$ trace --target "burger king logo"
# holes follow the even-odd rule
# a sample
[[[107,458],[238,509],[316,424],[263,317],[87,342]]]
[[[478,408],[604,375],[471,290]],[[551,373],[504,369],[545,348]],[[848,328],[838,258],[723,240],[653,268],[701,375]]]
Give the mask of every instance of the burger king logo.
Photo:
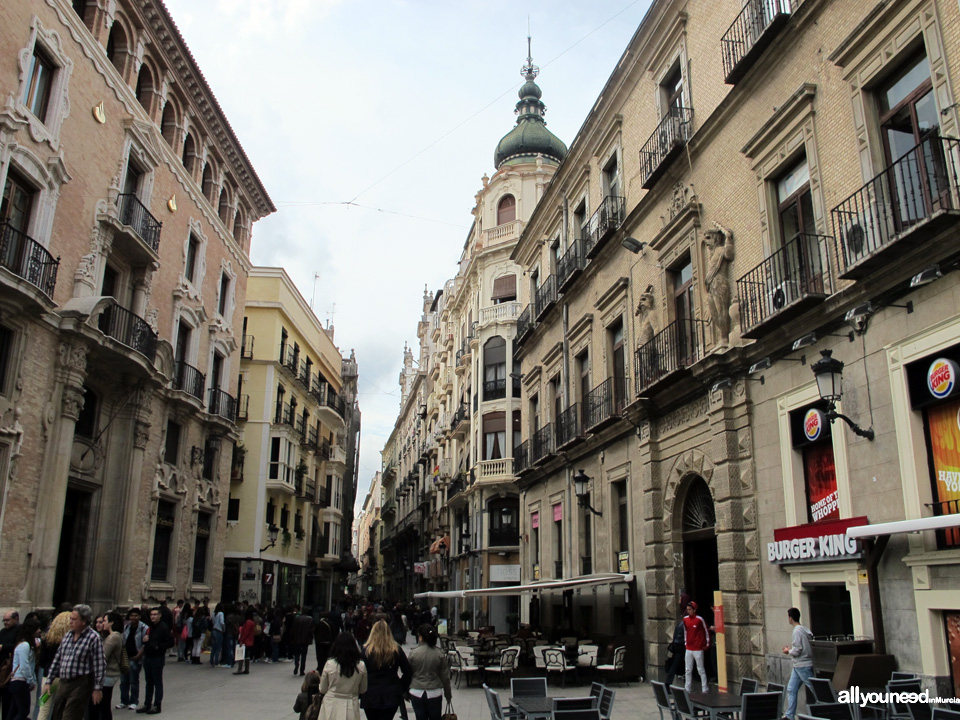
[[[803,423],[804,434],[807,440],[812,442],[818,439],[822,434],[825,423],[825,416],[820,410],[811,408],[805,415]]]
[[[956,363],[949,359],[943,358],[937,358],[931,365],[928,371],[927,380],[928,387],[932,395],[938,399],[942,399],[950,395],[954,390],[956,386],[958,374],[958,367]]]

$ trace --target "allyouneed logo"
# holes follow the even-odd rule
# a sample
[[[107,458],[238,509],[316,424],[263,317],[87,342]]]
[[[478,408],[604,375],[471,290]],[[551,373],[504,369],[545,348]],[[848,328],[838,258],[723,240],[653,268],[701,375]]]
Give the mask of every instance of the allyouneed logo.
[[[904,704],[923,703],[927,704],[941,702],[957,702],[957,699],[949,699],[931,698],[929,689],[919,693],[913,692],[861,692],[859,686],[854,686],[847,690],[838,691],[838,702],[859,705],[862,709],[868,705],[886,705],[890,703]]]

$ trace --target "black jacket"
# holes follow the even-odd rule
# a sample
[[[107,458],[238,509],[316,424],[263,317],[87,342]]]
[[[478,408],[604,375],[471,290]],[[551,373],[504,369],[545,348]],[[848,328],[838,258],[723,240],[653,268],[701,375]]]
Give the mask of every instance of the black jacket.
[[[174,641],[172,635],[168,626],[162,620],[155,625],[149,625],[149,636],[144,645],[144,655],[151,658],[164,657],[165,651],[174,646]]]
[[[368,678],[368,687],[367,692],[360,696],[361,707],[367,709],[396,709],[403,701],[404,695],[409,689],[412,676],[412,670],[409,662],[401,647],[394,656],[390,663],[382,667],[374,667],[364,651],[363,658],[366,665]],[[398,670],[402,673],[398,676]]]

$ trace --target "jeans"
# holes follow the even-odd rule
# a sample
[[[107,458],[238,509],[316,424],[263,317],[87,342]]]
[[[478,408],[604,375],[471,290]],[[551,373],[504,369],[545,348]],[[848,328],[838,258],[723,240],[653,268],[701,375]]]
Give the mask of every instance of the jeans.
[[[219,630],[212,630],[211,635],[211,654],[210,665],[219,665],[223,662],[221,657],[223,644],[223,631]]]
[[[309,646],[304,644],[291,644],[290,647],[293,653],[294,667],[294,671],[295,675],[299,671],[300,674],[304,674],[308,651]]]
[[[157,707],[161,706],[163,695],[163,671],[165,662],[165,658],[161,656],[159,657],[145,657],[143,661],[145,684],[144,705],[147,707],[155,706]]]
[[[814,668],[810,666],[803,667],[793,667],[787,688],[788,706],[784,716],[792,720],[796,716],[798,700],[798,696],[801,685],[806,684],[808,680],[814,676]]]
[[[222,658],[221,663],[228,666],[233,667],[235,651],[237,643],[237,636],[226,635],[225,640],[225,647],[222,653]]]
[[[26,681],[16,680],[10,680],[8,684],[8,690],[11,697],[10,720],[29,720],[32,708],[31,695],[31,691]]]
[[[430,699],[424,694],[421,698],[411,694],[411,704],[415,713],[416,720],[440,720],[443,710],[443,698],[439,697]]]
[[[129,662],[130,667],[129,672],[121,677],[120,690],[121,703],[125,705],[138,704],[139,698],[139,692],[140,674],[142,665],[142,661],[137,661],[130,659]]]

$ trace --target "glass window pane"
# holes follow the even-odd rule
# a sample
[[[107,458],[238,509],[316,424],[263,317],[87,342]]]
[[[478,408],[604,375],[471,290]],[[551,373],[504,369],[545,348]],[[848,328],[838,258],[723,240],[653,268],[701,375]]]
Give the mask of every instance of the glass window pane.
[[[881,89],[879,96],[881,113],[885,113],[894,108],[925,81],[930,81],[930,73],[925,54],[921,53],[907,64],[905,68],[891,78]]]
[[[919,130],[921,135],[937,130],[939,127],[939,114],[932,90],[920,98],[915,104],[915,108]]]
[[[809,183],[809,169],[805,158],[779,179],[777,187],[778,202],[782,202],[786,200],[796,193],[800,188]]]

